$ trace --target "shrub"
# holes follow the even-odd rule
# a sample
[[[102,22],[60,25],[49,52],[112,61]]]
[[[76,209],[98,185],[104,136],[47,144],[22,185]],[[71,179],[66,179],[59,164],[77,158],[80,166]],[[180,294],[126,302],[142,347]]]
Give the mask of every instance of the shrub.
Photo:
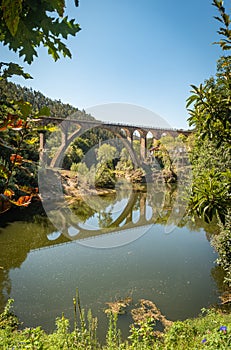
[[[219,234],[214,236],[212,240],[212,244],[215,248],[219,254],[219,258],[217,260],[218,264],[222,267],[225,273],[225,277],[224,281],[228,284],[229,287],[231,287],[231,209],[229,209],[228,213],[226,216],[225,224],[220,223],[219,225],[221,230]]]

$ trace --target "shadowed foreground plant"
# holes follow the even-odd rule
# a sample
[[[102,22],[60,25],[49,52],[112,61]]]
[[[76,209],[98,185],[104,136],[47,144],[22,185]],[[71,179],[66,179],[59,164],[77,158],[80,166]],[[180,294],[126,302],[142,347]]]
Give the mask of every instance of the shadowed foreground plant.
[[[12,305],[14,301],[14,299],[8,299],[8,300],[3,312],[0,315],[0,329],[2,329],[9,328],[13,330],[17,329],[20,324],[19,320],[18,319],[14,314],[12,311]]]

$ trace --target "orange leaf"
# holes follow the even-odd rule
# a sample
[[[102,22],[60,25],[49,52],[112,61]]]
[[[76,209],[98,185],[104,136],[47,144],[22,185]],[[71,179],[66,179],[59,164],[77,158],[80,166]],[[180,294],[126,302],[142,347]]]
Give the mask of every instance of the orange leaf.
[[[31,200],[31,196],[21,196],[21,198],[20,196],[16,202],[15,201],[11,202],[15,205],[20,206],[28,206],[30,204]]]
[[[10,189],[6,189],[4,192],[4,195],[9,198],[13,198],[11,197],[14,195],[14,191]]]
[[[12,129],[13,130],[21,130],[23,127],[23,120],[21,119],[17,119],[19,120],[16,120],[9,124],[11,125],[9,125]]]
[[[21,165],[23,160],[23,157],[19,155],[13,154],[10,156],[10,161],[13,163],[15,163],[15,165]]]

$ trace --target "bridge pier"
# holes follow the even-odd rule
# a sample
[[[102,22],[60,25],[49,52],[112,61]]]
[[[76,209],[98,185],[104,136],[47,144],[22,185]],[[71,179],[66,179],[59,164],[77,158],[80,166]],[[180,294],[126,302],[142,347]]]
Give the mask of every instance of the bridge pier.
[[[146,132],[142,132],[142,134],[140,131],[140,157],[141,161],[144,161],[146,159],[147,155],[147,137],[146,139],[147,134]]]
[[[45,131],[40,131],[39,134],[39,141],[40,139],[39,148],[39,161],[42,162],[44,161],[45,145],[46,139],[45,135]]]
[[[135,130],[134,128],[126,128],[127,138],[127,139],[130,144],[132,149],[133,149],[133,134]]]
[[[142,193],[142,195],[140,197],[140,217],[144,217],[145,219],[146,215],[146,205],[147,195],[146,193]]]
[[[65,147],[67,147],[67,143],[68,135],[67,130],[63,130],[63,128],[61,128],[61,144]]]

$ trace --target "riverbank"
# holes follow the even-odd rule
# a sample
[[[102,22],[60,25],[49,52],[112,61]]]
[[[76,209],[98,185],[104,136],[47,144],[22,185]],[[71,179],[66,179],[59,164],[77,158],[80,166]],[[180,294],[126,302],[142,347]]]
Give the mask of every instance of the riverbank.
[[[226,314],[214,309],[208,310],[203,310],[202,314],[196,318],[183,321],[178,321],[167,324],[164,332],[154,330],[155,319],[147,318],[141,321],[135,321],[130,327],[130,335],[126,340],[122,341],[120,331],[117,327],[117,322],[118,314],[109,313],[109,324],[105,341],[103,345],[98,342],[97,335],[97,321],[89,312],[86,320],[82,312],[79,301],[74,298],[74,306],[76,317],[74,331],[70,332],[70,321],[63,316],[56,319],[56,330],[50,334],[45,333],[40,327],[17,330],[18,322],[11,310],[11,305],[12,301],[9,301],[4,311],[0,316],[0,339],[1,349],[48,349],[57,350],[61,349],[96,350],[155,350],[185,350],[202,349],[206,348],[211,350],[218,349],[229,350],[231,343],[231,314]],[[77,321],[77,309],[80,313],[80,322]]]
[[[117,193],[115,189],[103,188],[87,187],[81,188],[81,186],[79,186],[78,179],[75,172],[68,170],[61,170],[60,174],[63,188],[63,191],[68,202],[71,200],[81,199],[84,195],[104,195],[113,193]]]

